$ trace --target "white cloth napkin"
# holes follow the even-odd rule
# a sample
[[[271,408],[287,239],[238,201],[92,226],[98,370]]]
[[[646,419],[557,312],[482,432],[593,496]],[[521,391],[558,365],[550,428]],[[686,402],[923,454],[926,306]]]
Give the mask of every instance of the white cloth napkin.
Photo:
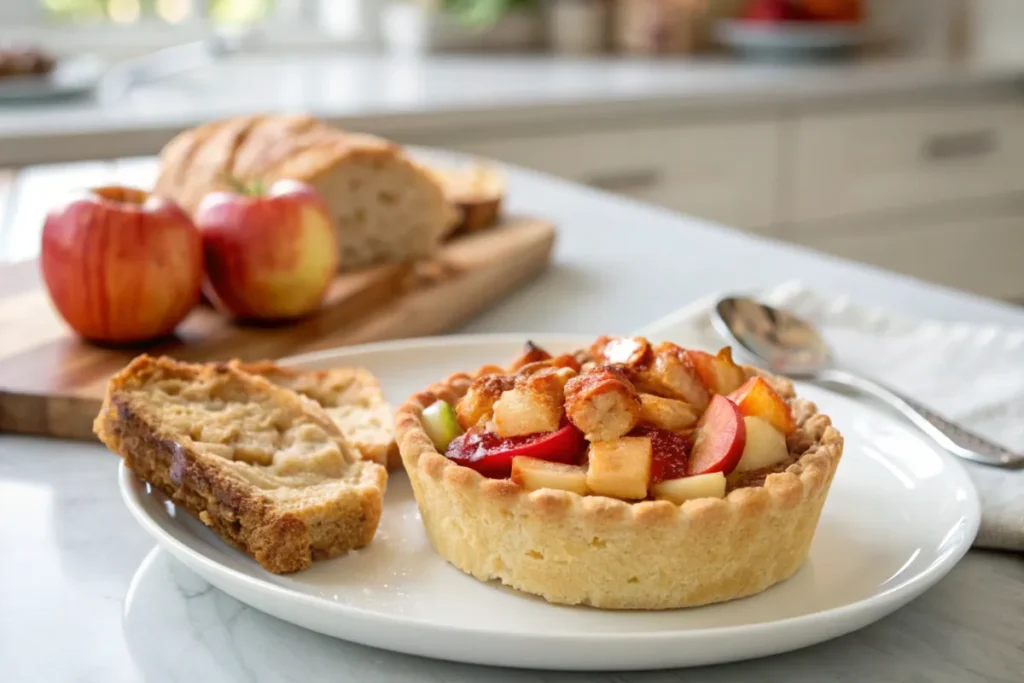
[[[828,297],[814,292],[799,282],[788,282],[760,295],[766,303],[783,307],[817,325],[832,348],[838,364],[888,384],[980,434],[1016,451],[1024,451],[1024,330],[934,321],[912,321],[894,316],[884,311],[861,307],[844,298]],[[981,528],[974,547],[1024,551],[1024,470],[1002,470],[961,461],[971,476],[979,492],[983,509]],[[640,333],[651,338],[670,339],[684,345],[713,347],[725,343],[711,327],[709,313],[714,297],[690,305],[645,327]]]

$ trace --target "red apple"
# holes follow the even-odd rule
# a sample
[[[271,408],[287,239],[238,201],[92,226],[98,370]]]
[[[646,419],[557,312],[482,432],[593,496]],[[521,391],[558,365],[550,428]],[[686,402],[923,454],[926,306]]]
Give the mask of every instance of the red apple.
[[[216,192],[204,197],[194,217],[202,235],[208,283],[216,303],[237,318],[249,320],[274,321],[297,318],[317,310],[339,266],[340,253],[336,235],[325,204],[312,186],[295,181],[282,180],[273,184],[264,195],[260,190],[244,192]]]
[[[755,22],[776,23],[791,21],[806,21],[813,20],[813,15],[805,8],[800,0],[751,0],[744,9],[741,15],[744,20]]]
[[[801,5],[806,13],[815,21],[828,22],[845,22],[854,23],[862,21],[865,13],[864,0],[801,0]]]
[[[787,18],[787,0],[752,0],[745,7],[742,13],[742,18],[748,21],[769,22],[785,21]]]
[[[58,312],[73,329],[85,338],[99,342],[123,344],[149,340],[170,334],[199,300],[203,272],[201,236],[189,218],[174,202],[133,188],[109,186],[94,189],[52,210],[47,216],[42,235],[41,268],[46,287]]]
[[[738,407],[724,395],[716,394],[698,423],[695,432],[695,441],[687,467],[687,476],[717,472],[729,473],[735,468],[743,453],[746,441],[746,426]]]

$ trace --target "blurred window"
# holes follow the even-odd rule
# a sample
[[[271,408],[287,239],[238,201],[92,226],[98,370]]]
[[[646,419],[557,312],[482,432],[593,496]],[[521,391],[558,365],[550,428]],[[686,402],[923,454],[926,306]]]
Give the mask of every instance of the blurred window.
[[[257,26],[267,35],[284,34],[310,37],[318,34],[334,43],[373,42],[378,11],[387,0],[0,0],[0,38],[17,38],[22,31],[56,30],[67,36],[72,29],[78,39],[88,35],[98,36],[99,44],[112,36],[139,33],[153,34],[153,29],[159,29],[162,36],[187,35],[211,26]],[[136,26],[140,32],[131,31]]]
[[[191,20],[204,18],[220,23],[240,24],[255,23],[268,17],[277,3],[273,0],[39,0],[48,16],[55,20],[78,23],[108,22],[118,24],[128,24],[151,20],[172,24],[176,24]]]

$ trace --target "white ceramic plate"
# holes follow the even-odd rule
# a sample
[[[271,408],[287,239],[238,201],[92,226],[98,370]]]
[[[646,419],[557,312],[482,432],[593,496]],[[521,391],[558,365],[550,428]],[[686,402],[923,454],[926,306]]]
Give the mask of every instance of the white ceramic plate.
[[[883,413],[820,389],[803,386],[799,390],[829,414],[847,439],[846,451],[821,519],[808,563],[790,580],[752,598],[702,608],[662,612],[615,612],[554,606],[502,586],[480,583],[451,567],[432,551],[424,534],[406,476],[398,474],[390,481],[381,528],[370,547],[286,578],[269,574],[121,467],[120,481],[123,497],[132,514],[162,547],[219,589],[257,609],[315,631],[380,648],[450,660],[504,666],[576,670],[620,670],[676,667],[731,661],[782,652],[830,639],[867,625],[910,601],[948,572],[968,549],[979,525],[979,500],[961,466],[930,448],[910,427]],[[525,337],[458,337],[386,343],[339,350],[301,359],[303,367],[318,368],[347,364],[364,366],[376,373],[393,403],[451,372],[513,357]],[[575,348],[581,339],[530,337],[555,351]]]

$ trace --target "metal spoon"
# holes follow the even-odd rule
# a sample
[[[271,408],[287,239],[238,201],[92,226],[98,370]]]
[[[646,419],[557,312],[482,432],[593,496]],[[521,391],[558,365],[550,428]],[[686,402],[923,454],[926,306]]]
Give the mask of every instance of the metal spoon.
[[[913,400],[872,380],[835,367],[829,348],[815,328],[805,321],[789,313],[746,298],[728,297],[719,301],[712,316],[714,326],[719,333],[736,344],[772,371],[792,378],[848,387],[881,400],[904,415],[939,445],[958,457],[990,466],[1013,468],[1024,467],[1024,455],[1009,450],[963,428]]]

